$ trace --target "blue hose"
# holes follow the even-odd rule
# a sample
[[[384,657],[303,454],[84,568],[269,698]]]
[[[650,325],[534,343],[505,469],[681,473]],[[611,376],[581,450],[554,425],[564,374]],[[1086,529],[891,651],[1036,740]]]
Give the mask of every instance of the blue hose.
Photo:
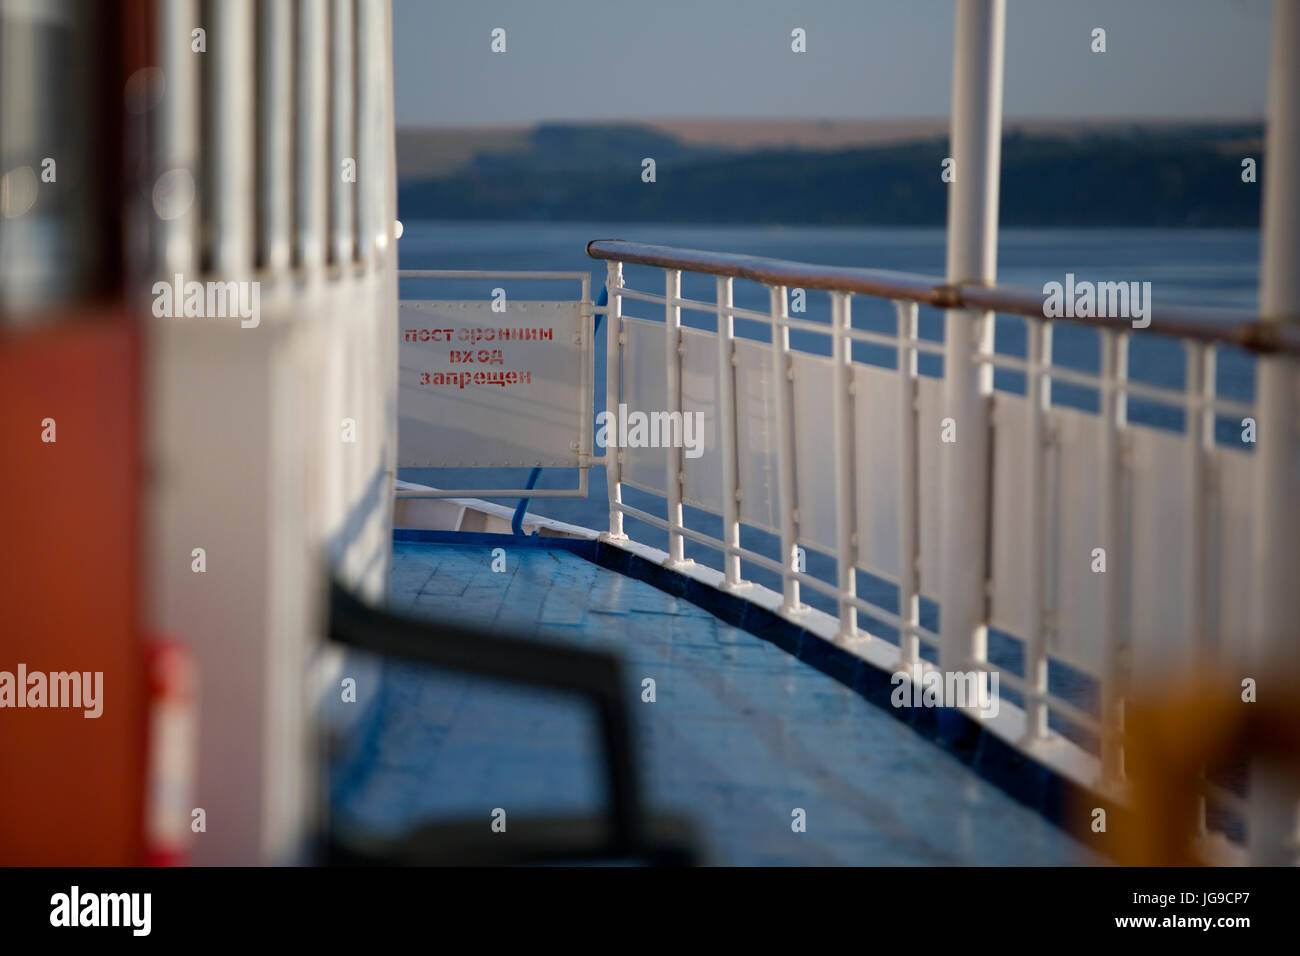
[[[512,518],[511,527],[514,535],[523,536],[523,520],[531,498],[525,497],[520,499]],[[542,467],[534,467],[530,473],[525,485],[525,490],[531,490],[535,488],[542,471]],[[596,308],[604,307],[608,301],[607,287],[603,287],[601,292],[595,304]],[[602,314],[596,313],[593,328],[593,334],[600,329]]]

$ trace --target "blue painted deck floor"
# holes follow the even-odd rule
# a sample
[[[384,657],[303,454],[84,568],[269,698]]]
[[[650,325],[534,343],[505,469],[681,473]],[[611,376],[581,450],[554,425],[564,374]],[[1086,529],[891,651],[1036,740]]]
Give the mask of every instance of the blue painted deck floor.
[[[511,546],[506,538],[507,570],[493,573],[490,546],[396,543],[391,600],[403,612],[619,651],[623,657],[637,728],[643,783],[652,809],[682,813],[695,821],[713,863],[743,865],[1079,864],[1101,861],[1089,851],[854,692],[764,641],[728,625],[698,607],[563,550]],[[487,828],[493,807],[512,813],[592,811],[602,803],[600,761],[594,722],[578,701],[387,662],[375,687],[357,689],[373,706],[332,769],[333,811],[343,819],[390,833],[438,816],[481,816]],[[807,832],[791,832],[792,809],[806,810]],[[644,677],[656,681],[656,702],[641,702]]]

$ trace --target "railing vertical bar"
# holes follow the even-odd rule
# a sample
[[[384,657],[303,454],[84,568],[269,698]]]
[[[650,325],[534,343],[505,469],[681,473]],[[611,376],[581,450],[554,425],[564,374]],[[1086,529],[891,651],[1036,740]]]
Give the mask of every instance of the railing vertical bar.
[[[174,0],[157,5],[158,54],[165,81],[162,102],[161,127],[157,141],[157,170],[172,179],[186,179],[195,189],[203,180],[204,174],[200,167],[200,65],[190,46],[190,31],[199,18],[197,0]],[[198,251],[199,204],[193,201],[183,210],[174,210],[171,218],[160,218],[156,224],[159,246],[159,259],[167,274],[192,271]]]
[[[203,144],[211,160],[211,190],[207,205],[212,217],[211,268],[217,274],[246,276],[254,264],[255,219],[254,214],[254,157],[255,125],[253,112],[255,68],[254,45],[254,9],[249,0],[233,0],[213,5],[213,50],[209,67],[211,90],[220,94],[213,96],[211,138]]]
[[[1189,483],[1186,515],[1187,531],[1184,601],[1185,633],[1194,652],[1188,659],[1189,664],[1205,663],[1196,655],[1212,653],[1210,643],[1215,632],[1213,624],[1208,618],[1208,593],[1213,584],[1207,573],[1208,456],[1213,446],[1214,435],[1215,351],[1207,344],[1186,340],[1186,386],[1185,423],[1188,479]],[[1204,835],[1208,829],[1206,796],[1202,790],[1197,796],[1197,823],[1199,832]]]
[[[784,614],[795,614],[805,609],[800,603],[799,582],[792,575],[797,538],[798,492],[796,483],[793,417],[792,372],[788,327],[779,320],[787,318],[787,299],[785,286],[770,286],[769,290],[772,321],[772,372],[778,424],[776,447],[778,466],[780,526],[783,557],[783,599],[780,609]]]
[[[358,184],[356,207],[357,213],[358,258],[371,270],[378,267],[394,228],[391,216],[385,214],[387,184],[384,177],[371,175],[372,171],[382,167],[388,159],[388,142],[382,134],[386,121],[387,95],[386,47],[392,32],[387,29],[386,5],[376,0],[357,0],[355,37],[357,105],[356,111]]]
[[[1208,452],[1212,446],[1214,414],[1212,404],[1199,405],[1203,400],[1212,401],[1214,392],[1213,351],[1202,343],[1186,341],[1186,383],[1185,428],[1189,492],[1185,514],[1187,523],[1187,557],[1184,588],[1184,618],[1185,632],[1193,648],[1198,652],[1209,651],[1208,642],[1213,632],[1206,621],[1207,591],[1211,584],[1206,577],[1206,515],[1207,493],[1206,471]]]
[[[681,296],[681,270],[665,269],[665,333],[666,403],[670,421],[681,417],[682,409],[681,372],[682,368],[681,308],[678,302]],[[683,461],[682,449],[679,444],[666,450],[667,464],[667,480],[666,485],[669,532],[668,549],[670,566],[684,563],[684,539],[679,530],[683,523],[682,494]]]
[[[584,357],[580,397],[580,406],[583,410],[580,432],[578,452],[579,460],[586,462],[594,453],[593,418],[592,413],[594,401],[594,347],[595,318],[591,294],[589,273],[584,272],[580,284],[581,305],[578,326],[582,353]],[[580,471],[581,478],[587,475],[588,467],[585,463]]]
[[[305,3],[298,6],[297,33],[295,143],[297,175],[295,185],[295,263],[313,272],[323,265],[327,255],[329,202],[331,185],[329,174],[330,150],[329,127],[330,111],[329,56],[329,10],[321,3]]]
[[[256,12],[259,71],[262,92],[258,105],[258,128],[260,143],[257,159],[258,171],[258,253],[261,264],[276,274],[289,267],[291,260],[292,187],[293,123],[293,10],[290,0],[269,0],[258,5]]]
[[[734,319],[729,310],[733,304],[733,278],[719,276],[716,281],[717,293],[717,340],[718,425],[717,432],[721,455],[723,490],[723,520],[722,539],[729,549],[739,548],[739,503],[741,491],[739,484],[738,467],[735,346],[734,339]],[[730,588],[742,585],[740,554],[729,550],[724,555],[725,585]]]
[[[1127,396],[1124,389],[1128,368],[1128,333],[1103,329],[1101,333],[1101,411],[1102,415],[1101,470],[1101,544],[1106,556],[1106,572],[1101,576],[1103,641],[1101,773],[1103,784],[1112,785],[1123,782],[1123,700],[1121,683],[1122,617],[1120,583],[1128,571],[1119,553],[1123,522],[1123,448],[1127,415]]]
[[[617,423],[622,379],[621,350],[624,329],[621,312],[623,281],[622,263],[611,259],[607,264],[606,288],[607,292],[606,334],[607,342],[606,377],[606,403],[607,419]],[[604,449],[608,498],[610,507],[609,538],[624,539],[621,492],[622,450],[617,439]]]
[[[1051,401],[1051,381],[1047,371],[1051,366],[1052,346],[1052,327],[1050,323],[1029,320],[1027,354],[1029,364],[1026,387],[1030,420],[1029,424],[1028,489],[1030,525],[1029,564],[1031,574],[1026,647],[1025,676],[1031,692],[1027,697],[1026,737],[1031,741],[1049,736],[1047,626],[1045,610],[1047,551],[1046,543],[1047,523],[1046,503],[1047,485],[1047,457],[1049,453],[1049,420]]]
[[[332,85],[331,116],[331,165],[329,171],[331,185],[329,258],[335,262],[346,262],[354,259],[356,248],[356,175],[373,176],[373,170],[361,170],[349,179],[344,176],[344,162],[356,163],[355,95],[354,0],[332,0],[331,13],[329,68]]]
[[[832,347],[832,410],[834,481],[837,524],[837,585],[839,593],[839,639],[850,640],[860,637],[857,627],[857,608],[853,601],[856,596],[856,511],[854,497],[854,455],[852,342],[846,334],[851,325],[851,301],[849,292],[831,292],[833,342]]]
[[[1217,347],[1212,344],[1202,346],[1201,372],[1203,405],[1200,418],[1201,470],[1197,476],[1201,483],[1200,489],[1203,527],[1200,532],[1206,537],[1200,553],[1203,564],[1199,573],[1200,580],[1206,583],[1203,608],[1205,632],[1208,640],[1216,643],[1210,653],[1217,654],[1221,649],[1218,645],[1220,606],[1220,593],[1217,586],[1218,574],[1212,567],[1218,548],[1210,538],[1218,533],[1216,525],[1208,524],[1216,513],[1213,509],[1218,492],[1217,481],[1213,468],[1213,454],[1215,446],[1217,383]],[[1210,587],[1210,582],[1216,582],[1216,587]]]
[[[918,382],[918,351],[914,346],[918,333],[918,306],[914,302],[894,301],[897,319],[900,420],[900,483],[902,499],[899,514],[899,569],[900,665],[903,670],[915,674],[920,663],[918,633],[919,623],[919,450],[917,420]]]

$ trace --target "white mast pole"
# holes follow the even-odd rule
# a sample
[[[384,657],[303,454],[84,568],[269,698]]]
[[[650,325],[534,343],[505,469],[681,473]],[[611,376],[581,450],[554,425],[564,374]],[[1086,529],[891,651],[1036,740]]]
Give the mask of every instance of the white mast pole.
[[[989,401],[992,384],[991,367],[977,367],[970,359],[976,351],[991,351],[993,339],[992,313],[951,309],[945,315],[944,387],[946,415],[954,420],[956,442],[942,445],[942,501],[941,664],[945,671],[965,670],[970,660],[983,660],[986,653],[985,547],[988,533],[987,484]],[[956,0],[951,141],[956,180],[950,186],[946,277],[949,282],[995,283],[996,275],[1005,10],[1005,0]],[[924,441],[939,440],[939,434],[921,435]],[[925,428],[937,428],[940,423],[923,423]]]
[[[1257,431],[1253,541],[1250,662],[1257,671],[1289,665],[1291,674],[1300,663],[1300,480],[1296,429],[1300,416],[1295,362],[1279,357],[1263,357],[1257,362],[1256,387]],[[1295,171],[1300,168],[1300,4],[1293,0],[1275,0],[1265,163],[1262,171],[1263,193],[1261,235],[1260,311],[1265,320],[1295,322],[1300,309],[1300,184]],[[1251,812],[1248,837],[1251,862],[1258,865],[1300,865],[1300,817],[1294,785],[1282,778],[1279,770],[1256,765],[1251,780]],[[1294,693],[1294,689],[1268,683],[1263,672],[1256,672],[1260,695]]]

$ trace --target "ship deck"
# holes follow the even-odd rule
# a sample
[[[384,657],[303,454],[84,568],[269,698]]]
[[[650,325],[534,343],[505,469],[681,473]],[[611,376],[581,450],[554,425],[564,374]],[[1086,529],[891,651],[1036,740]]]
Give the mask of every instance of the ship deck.
[[[505,571],[494,571],[492,545],[395,542],[390,593],[395,611],[618,652],[634,709],[643,783],[651,810],[689,816],[705,841],[709,862],[730,865],[1076,864],[1100,862],[1100,857],[857,693],[776,646],[719,620],[700,607],[557,546],[514,547],[504,535]],[[358,687],[368,710],[332,762],[332,812],[353,825],[392,834],[432,819],[481,816],[487,828],[493,810],[593,813],[602,801],[598,736],[588,712],[573,699],[384,661],[371,688]],[[791,830],[795,807],[806,812],[806,832]],[[643,679],[655,680],[655,701],[643,702]]]

